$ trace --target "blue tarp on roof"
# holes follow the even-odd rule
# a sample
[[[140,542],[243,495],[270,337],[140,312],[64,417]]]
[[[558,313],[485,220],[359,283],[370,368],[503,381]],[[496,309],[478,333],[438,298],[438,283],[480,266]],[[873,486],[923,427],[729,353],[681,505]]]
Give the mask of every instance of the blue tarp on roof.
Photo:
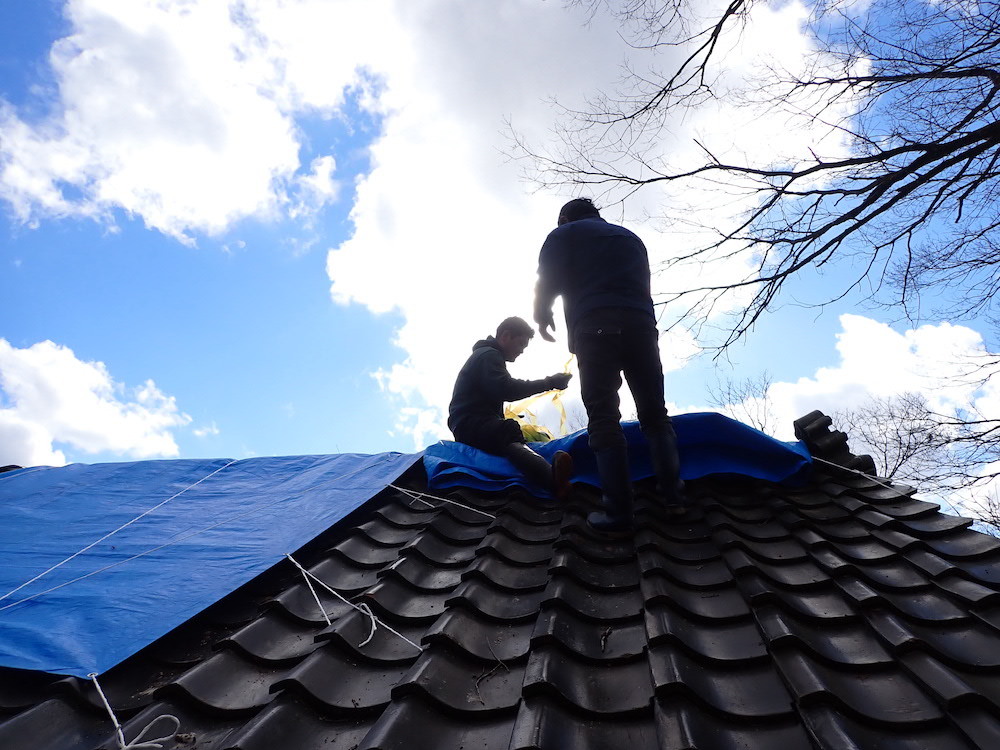
[[[280,561],[378,493],[420,458],[420,454],[385,453],[271,458],[152,461],[23,469],[0,475],[0,666],[79,676],[106,671]],[[26,586],[17,588],[144,513],[140,518]]]
[[[672,417],[680,453],[682,478],[689,480],[714,475],[735,475],[794,485],[803,483],[807,479],[811,466],[811,456],[804,443],[779,441],[755,429],[717,413],[690,413]],[[517,485],[526,487],[538,495],[549,496],[548,490],[530,484],[508,460],[459,443],[442,441],[426,449],[423,460],[431,489],[465,486],[488,491],[498,491]],[[599,486],[595,460],[588,444],[585,430],[545,443],[533,443],[532,447],[549,460],[558,449],[569,452],[574,458],[574,481]],[[648,447],[637,422],[627,422],[623,424],[629,446],[630,470],[633,481],[653,476]]]

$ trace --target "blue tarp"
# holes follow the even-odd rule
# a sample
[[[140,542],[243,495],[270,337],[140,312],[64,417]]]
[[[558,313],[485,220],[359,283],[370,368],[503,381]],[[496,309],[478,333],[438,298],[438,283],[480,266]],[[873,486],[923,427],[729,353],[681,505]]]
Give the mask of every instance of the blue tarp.
[[[280,561],[382,490],[419,459],[420,454],[389,453],[271,458],[152,461],[26,469],[0,474],[0,645],[0,665],[82,677],[106,671]],[[157,505],[156,509],[27,586],[13,590]]]
[[[782,442],[739,422],[716,413],[690,413],[672,417],[680,453],[682,478],[689,480],[714,475],[735,475],[794,485],[804,483],[812,466],[810,453],[803,442]],[[498,491],[517,485],[526,487],[538,495],[548,496],[547,490],[530,484],[508,460],[459,443],[442,441],[426,449],[423,460],[431,489],[465,486],[488,491]],[[531,443],[533,448],[550,460],[557,449],[569,452],[574,458],[574,481],[599,486],[595,459],[589,448],[585,430],[545,443]],[[629,447],[631,476],[635,481],[653,476],[648,448],[637,422],[625,422],[624,427]]]

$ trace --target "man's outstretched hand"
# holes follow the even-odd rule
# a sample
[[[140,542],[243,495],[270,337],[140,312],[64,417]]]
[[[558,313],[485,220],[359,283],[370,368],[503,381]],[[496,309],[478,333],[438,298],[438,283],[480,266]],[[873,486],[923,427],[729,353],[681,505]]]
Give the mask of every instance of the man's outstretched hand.
[[[569,382],[572,377],[572,374],[564,373],[557,373],[559,374],[550,375],[547,379],[550,385],[550,389],[565,390],[568,386]]]

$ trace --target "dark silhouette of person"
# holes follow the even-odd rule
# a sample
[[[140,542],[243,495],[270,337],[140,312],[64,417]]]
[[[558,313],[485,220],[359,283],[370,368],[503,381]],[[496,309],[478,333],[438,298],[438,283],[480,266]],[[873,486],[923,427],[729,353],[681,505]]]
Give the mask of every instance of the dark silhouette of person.
[[[519,422],[503,418],[503,402],[510,402],[553,389],[565,390],[572,376],[564,372],[536,380],[518,380],[509,375],[505,362],[514,362],[525,349],[535,333],[530,324],[518,317],[510,317],[501,322],[494,336],[476,342],[472,353],[458,374],[449,408],[448,426],[456,440],[493,454],[506,457],[524,474],[538,485],[551,490],[557,499],[565,500],[569,495],[573,461],[565,451],[557,451],[551,464],[542,456],[527,446]]]
[[[597,531],[624,534],[631,530],[634,493],[629,474],[628,448],[621,423],[619,392],[623,373],[634,398],[641,429],[649,445],[660,494],[671,513],[683,513],[688,502],[680,475],[675,433],[665,406],[663,373],[650,285],[650,272],[647,251],[642,241],[628,229],[605,221],[589,198],[576,198],[560,209],[557,228],[548,235],[540,252],[535,299],[534,317],[543,340],[555,341],[548,329],[555,329],[552,306],[556,296],[563,299],[570,351],[577,355],[583,401],[588,417],[588,440],[596,458],[602,489],[603,510],[589,514],[588,524]]]

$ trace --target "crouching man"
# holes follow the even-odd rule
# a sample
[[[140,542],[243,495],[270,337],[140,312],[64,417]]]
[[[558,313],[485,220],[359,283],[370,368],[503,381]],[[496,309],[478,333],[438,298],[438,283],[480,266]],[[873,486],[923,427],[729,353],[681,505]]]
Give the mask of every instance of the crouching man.
[[[449,410],[448,425],[456,440],[493,454],[506,457],[526,476],[535,483],[550,490],[557,499],[565,500],[569,494],[572,459],[568,453],[557,451],[552,464],[526,445],[519,422],[503,418],[503,403],[515,401],[545,391],[566,388],[572,375],[564,373],[555,374],[538,380],[521,380],[513,378],[507,370],[506,362],[513,362],[523,353],[534,334],[532,327],[520,317],[510,317],[501,322],[494,336],[478,341],[473,347],[473,352],[461,369],[457,377]]]

